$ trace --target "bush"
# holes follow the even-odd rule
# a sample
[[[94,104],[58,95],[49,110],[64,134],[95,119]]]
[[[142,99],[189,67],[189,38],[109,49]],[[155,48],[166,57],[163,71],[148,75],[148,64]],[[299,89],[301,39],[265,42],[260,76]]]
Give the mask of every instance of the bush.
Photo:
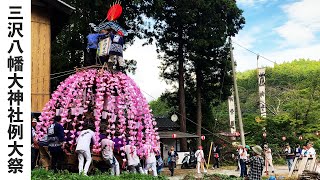
[[[211,175],[204,175],[204,178],[202,179],[207,180],[241,180],[243,179],[238,177],[225,175],[219,174],[213,174]]]
[[[72,180],[118,180],[127,179],[127,180],[131,179],[152,180],[165,180],[169,179],[163,176],[154,177],[149,175],[135,174],[124,173],[119,176],[110,176],[109,174],[105,173],[98,172],[95,174],[91,176],[87,176],[79,175],[76,173],[71,173],[67,171],[63,171],[58,173],[55,173],[51,171],[47,171],[44,169],[37,169],[32,171],[31,178],[33,180],[44,180],[42,179],[49,180],[65,180],[63,179]]]

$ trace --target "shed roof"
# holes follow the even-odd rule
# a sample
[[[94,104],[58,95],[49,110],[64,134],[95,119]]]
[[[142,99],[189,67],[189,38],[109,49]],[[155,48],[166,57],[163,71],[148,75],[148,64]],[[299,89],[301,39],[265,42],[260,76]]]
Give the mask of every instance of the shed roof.
[[[170,118],[164,117],[155,117],[155,119],[157,123],[157,127],[160,129],[175,129],[180,127],[179,125],[169,119]]]
[[[160,139],[170,139],[172,138],[172,134],[176,134],[176,137],[177,139],[182,138],[199,138],[199,136],[194,134],[186,133],[178,131],[159,131],[158,134],[159,132]]]

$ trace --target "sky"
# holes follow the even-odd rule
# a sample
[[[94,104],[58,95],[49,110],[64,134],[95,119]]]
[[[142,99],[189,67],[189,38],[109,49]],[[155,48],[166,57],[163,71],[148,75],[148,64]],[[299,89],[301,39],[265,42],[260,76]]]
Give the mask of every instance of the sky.
[[[320,6],[320,0],[237,0],[238,7],[244,11],[243,15],[246,21],[244,27],[233,39],[234,53],[234,57],[237,64],[236,70],[241,72],[259,67],[272,67],[275,63],[279,64],[301,58],[316,60],[320,60],[320,12],[318,9]],[[135,59],[137,62],[137,69],[135,74],[128,75],[135,81],[142,91],[148,101],[154,100],[160,96],[165,90],[170,88],[165,82],[160,79],[159,75],[160,71],[158,67],[161,62],[157,58],[156,48],[155,45],[142,46],[143,40],[136,40],[134,44],[128,47],[124,52],[124,58],[129,59]],[[257,54],[261,55],[257,65]],[[249,51],[255,52],[255,54]]]

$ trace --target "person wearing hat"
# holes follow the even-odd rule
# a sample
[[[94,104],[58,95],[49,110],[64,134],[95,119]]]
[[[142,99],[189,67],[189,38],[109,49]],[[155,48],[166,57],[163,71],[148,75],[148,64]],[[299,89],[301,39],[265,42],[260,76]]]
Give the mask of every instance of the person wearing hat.
[[[250,169],[248,175],[248,179],[251,180],[260,180],[262,179],[262,175],[264,163],[264,160],[261,155],[262,153],[262,148],[258,145],[257,145],[252,148],[253,152],[253,156],[249,158],[246,162],[247,163],[250,165]]]
[[[31,169],[32,171],[35,167],[37,163],[35,162],[37,162],[37,158],[39,153],[39,147],[37,143],[36,137],[35,128],[37,124],[37,119],[33,117],[32,116],[31,129]]]
[[[289,143],[286,143],[286,146],[284,152],[286,155],[286,159],[288,166],[289,172],[290,172],[293,162],[293,161],[295,157],[294,150],[290,147]]]
[[[205,174],[207,171],[204,166],[205,161],[204,156],[204,154],[202,146],[199,146],[197,151],[195,152],[195,156],[197,159],[197,172],[200,173],[201,173],[200,171],[200,167],[202,169]]]
[[[272,172],[273,174],[274,172],[274,168],[272,160],[272,158],[271,147],[270,149],[266,143],[264,146],[265,165],[266,167],[266,173],[268,173],[268,166],[270,165]]]
[[[312,142],[308,142],[306,148],[307,149],[306,152],[306,156],[309,157],[314,157],[316,154],[315,149],[313,147],[313,143]]]

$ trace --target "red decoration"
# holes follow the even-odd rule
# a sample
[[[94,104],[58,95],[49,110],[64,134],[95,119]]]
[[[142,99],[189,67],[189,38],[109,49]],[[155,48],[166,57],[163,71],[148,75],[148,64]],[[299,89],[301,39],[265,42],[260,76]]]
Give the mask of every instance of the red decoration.
[[[203,134],[201,137],[201,140],[205,140],[205,136]]]
[[[238,136],[236,137],[240,136],[240,133],[239,132],[235,132],[235,136]]]
[[[176,138],[178,136],[176,134],[172,134],[172,138]]]
[[[299,139],[300,140],[304,139],[303,138],[300,134]]]
[[[286,139],[285,135],[284,137],[283,135],[282,140],[285,141]]]
[[[107,18],[109,21],[113,21],[119,18],[122,13],[122,8],[120,4],[116,4],[111,7],[110,8],[107,14]]]

